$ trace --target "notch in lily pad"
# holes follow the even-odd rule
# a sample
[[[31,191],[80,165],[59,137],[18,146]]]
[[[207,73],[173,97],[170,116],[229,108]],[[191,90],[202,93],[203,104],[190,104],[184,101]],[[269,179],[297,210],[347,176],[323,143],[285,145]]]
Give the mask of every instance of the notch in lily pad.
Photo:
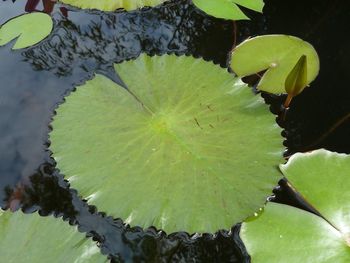
[[[216,1],[210,0],[193,0],[194,5],[206,13],[217,18],[232,20],[249,20],[249,17],[246,16],[238,6],[238,5],[252,10],[258,12],[262,13],[263,8],[264,4],[263,0],[214,0]]]
[[[12,48],[13,50],[26,48],[34,45],[40,42],[44,39],[51,33],[53,26],[53,22],[50,16],[44,13],[35,12],[35,13],[24,14],[17,17],[11,19],[4,23],[0,28],[0,46],[4,45],[8,43],[17,38],[15,45]]]
[[[296,37],[285,35],[266,35],[249,39],[237,46],[232,53],[231,66],[233,70],[238,76],[243,77],[253,75],[263,71],[266,71],[261,78],[257,86],[259,90],[275,94],[288,93],[290,96],[289,100],[293,97],[297,95],[313,81],[317,76],[319,71],[320,65],[318,54],[311,44]],[[287,100],[285,104],[289,105]]]
[[[302,262],[350,262],[350,208],[348,200],[350,199],[350,155],[332,152],[322,149],[307,153],[298,153],[292,156],[285,165],[281,165],[281,170],[288,179],[289,184],[319,215],[314,214],[291,206],[273,203],[269,203],[259,217],[243,223],[240,235],[251,257],[253,263],[274,263],[283,262],[287,263]]]

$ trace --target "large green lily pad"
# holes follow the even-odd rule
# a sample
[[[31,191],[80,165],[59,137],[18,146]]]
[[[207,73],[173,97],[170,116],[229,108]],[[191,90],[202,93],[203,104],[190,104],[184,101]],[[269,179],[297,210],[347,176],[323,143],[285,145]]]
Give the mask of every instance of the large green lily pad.
[[[240,77],[252,75],[267,70],[262,77],[257,87],[261,91],[278,94],[287,92],[285,86],[287,78],[301,57],[305,54],[307,63],[307,79],[306,84],[310,84],[318,75],[320,64],[317,52],[312,45],[296,37],[285,35],[265,35],[252,38],[245,41],[236,47],[232,54],[231,66],[233,70]]]
[[[243,224],[241,235],[249,253],[252,257],[252,262],[294,262],[350,262],[350,220],[349,192],[350,184],[350,156],[331,152],[324,150],[318,150],[310,153],[297,154],[292,157],[286,165],[282,165],[281,169],[288,178],[291,184],[301,195],[307,201],[323,216],[321,217],[296,208],[278,204],[269,203],[259,218]]]
[[[198,8],[202,10],[208,14],[218,18],[233,20],[240,20],[249,19],[241,10],[237,5],[237,4],[241,6],[245,7],[258,12],[262,12],[264,5],[263,0],[209,0],[211,1],[205,0],[193,0],[193,2]]]
[[[92,240],[85,237],[84,234],[78,232],[76,227],[70,226],[68,222],[64,222],[60,219],[52,217],[42,217],[37,214],[38,213],[27,215],[19,211],[15,213],[7,212],[0,210],[0,246],[1,262],[12,263],[27,263],[31,262],[40,263],[45,263],[49,262],[54,263],[68,262],[85,263],[90,263],[107,262],[107,258],[100,253],[100,250]]]
[[[32,13],[28,14],[25,14],[11,19],[5,23],[0,27],[0,46],[4,45],[16,38],[18,38],[12,49],[20,49],[29,47],[38,43],[44,39],[49,35],[52,30],[53,26],[53,22],[50,16],[46,14],[42,13]]]
[[[281,159],[281,142],[280,131],[267,107],[259,96],[255,96],[241,80],[214,64],[190,57],[165,56],[153,58],[143,54],[137,60],[115,65],[116,70],[128,88],[127,90],[101,75],[97,75],[66,98],[66,102],[59,107],[52,123],[53,129],[50,135],[51,147],[59,169],[68,177],[72,185],[101,210],[123,219],[128,223],[145,227],[153,225],[166,231],[212,232],[229,227],[251,215],[261,207],[279,179],[279,174],[276,168]]]
[[[60,0],[61,2],[74,6],[85,9],[96,9],[104,11],[114,11],[117,9],[122,8],[126,10],[132,10],[143,7],[148,6],[155,6],[163,3],[169,0]]]

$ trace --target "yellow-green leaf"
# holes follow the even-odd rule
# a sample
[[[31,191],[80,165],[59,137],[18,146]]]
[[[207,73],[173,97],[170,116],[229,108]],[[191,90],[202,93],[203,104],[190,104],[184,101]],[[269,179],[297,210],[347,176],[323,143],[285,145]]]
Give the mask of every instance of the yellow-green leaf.
[[[126,10],[133,10],[139,8],[141,8],[147,6],[155,6],[161,4],[168,0],[60,0],[61,2],[74,6],[85,9],[96,9],[104,11],[114,11],[118,9],[122,8]]]
[[[52,123],[53,129],[50,135],[51,148],[58,167],[74,187],[101,211],[123,219],[128,223],[144,227],[155,226],[169,233],[177,231],[198,232],[214,232],[220,229],[227,229],[251,215],[263,205],[279,178],[279,173],[275,167],[282,159],[282,145],[280,131],[273,117],[259,95],[255,95],[240,79],[214,64],[190,57],[165,56],[153,57],[142,55],[138,59],[115,65],[115,69],[128,89],[123,88],[104,76],[97,75],[66,98],[66,102],[59,107]]]
[[[38,43],[44,39],[49,35],[52,30],[53,26],[53,22],[50,16],[44,13],[31,13],[29,14],[25,14],[11,19],[5,23],[0,27],[0,46],[4,45],[17,38],[15,45],[14,44],[13,49],[20,49],[29,47]]]
[[[252,38],[245,41],[236,47],[232,53],[231,66],[234,72],[241,77],[252,75],[266,70],[259,82],[257,88],[262,91],[278,94],[286,93],[286,88],[285,86],[288,75],[292,72],[295,66],[298,62],[301,56],[305,55],[306,59],[307,85],[309,85],[318,75],[320,64],[317,52],[316,51],[311,44],[293,36],[283,35],[265,35]]]
[[[285,89],[288,94],[293,97],[294,97],[302,92],[303,90],[307,85],[307,57],[304,55],[302,55],[295,66],[289,74],[286,80],[285,85]]]

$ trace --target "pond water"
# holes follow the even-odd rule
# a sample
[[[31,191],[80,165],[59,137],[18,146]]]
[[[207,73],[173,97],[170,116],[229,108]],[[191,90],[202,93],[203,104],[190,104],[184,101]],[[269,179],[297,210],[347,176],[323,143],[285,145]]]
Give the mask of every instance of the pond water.
[[[263,15],[247,11],[252,21],[237,21],[237,35],[235,40],[232,22],[212,18],[198,10],[187,0],[174,1],[158,7],[129,12],[118,11],[105,13],[96,11],[80,10],[57,4],[50,10],[54,23],[54,29],[49,38],[33,47],[17,51],[11,51],[12,42],[0,48],[0,203],[3,208],[10,206],[14,209],[21,205],[26,212],[39,210],[42,215],[52,214],[62,215],[100,242],[103,253],[111,255],[114,261],[155,262],[248,262],[249,258],[238,236],[239,225],[233,227],[231,231],[192,237],[185,233],[178,233],[168,236],[152,228],[147,230],[125,227],[121,221],[107,216],[81,200],[76,191],[69,188],[50,157],[48,135],[50,122],[56,107],[74,87],[92,78],[95,72],[106,75],[118,82],[119,80],[112,67],[113,63],[135,58],[143,52],[150,54],[174,53],[180,55],[187,54],[213,61],[227,67],[228,55],[234,42],[238,43],[250,36],[261,34],[276,33],[295,35],[313,44],[320,55],[321,71],[316,81],[293,101],[285,121],[277,120],[286,130],[282,133],[286,138],[287,155],[299,151],[305,151],[323,147],[333,151],[350,153],[350,121],[338,122],[350,112],[350,88],[347,80],[350,57],[350,30],[349,26],[350,4],[340,0],[319,1],[267,0]],[[0,24],[26,11],[26,1],[0,1]],[[276,201],[290,204],[308,209],[283,183],[276,190]],[[278,112],[284,97],[264,95],[273,112]],[[43,10],[42,1],[38,1],[36,9]]]

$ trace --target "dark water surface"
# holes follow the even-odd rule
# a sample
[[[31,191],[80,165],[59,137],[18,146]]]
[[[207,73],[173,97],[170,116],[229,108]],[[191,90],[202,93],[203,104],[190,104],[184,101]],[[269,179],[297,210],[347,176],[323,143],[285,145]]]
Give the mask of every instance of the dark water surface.
[[[84,11],[57,4],[53,10],[54,28],[49,38],[33,47],[17,51],[11,51],[11,43],[0,48],[0,203],[2,207],[15,206],[21,200],[23,209],[29,212],[39,210],[42,215],[52,214],[62,215],[100,242],[103,253],[112,255],[114,261],[131,262],[244,262],[250,261],[238,237],[239,226],[235,226],[230,232],[223,231],[216,234],[191,237],[185,233],[179,233],[168,236],[152,228],[148,230],[125,227],[120,220],[115,220],[100,213],[80,199],[76,191],[70,189],[57,170],[48,150],[48,140],[49,124],[55,108],[74,87],[92,78],[95,71],[119,81],[112,68],[113,63],[135,58],[142,52],[153,54],[175,53],[179,55],[189,54],[227,66],[228,54],[234,42],[233,23],[212,18],[199,11],[187,0],[171,2],[159,7],[139,11],[106,13],[95,11]],[[340,0],[318,1],[266,0],[264,15],[248,12],[254,20],[237,22],[238,33],[237,42],[258,34],[279,33],[295,35],[312,43],[319,53],[321,61],[321,72],[316,81],[292,102],[285,122],[278,121],[285,128],[284,135],[287,139],[285,144],[288,148],[287,154],[323,147],[334,151],[350,153],[350,121],[345,121],[324,139],[319,141],[341,118],[350,112],[350,90],[348,78],[350,55],[350,4]],[[0,1],[0,24],[25,12],[25,1]],[[296,205],[303,206],[282,183],[280,188],[276,190],[277,201]],[[265,96],[274,112],[278,111],[283,97]],[[41,2],[36,8],[43,10]]]

